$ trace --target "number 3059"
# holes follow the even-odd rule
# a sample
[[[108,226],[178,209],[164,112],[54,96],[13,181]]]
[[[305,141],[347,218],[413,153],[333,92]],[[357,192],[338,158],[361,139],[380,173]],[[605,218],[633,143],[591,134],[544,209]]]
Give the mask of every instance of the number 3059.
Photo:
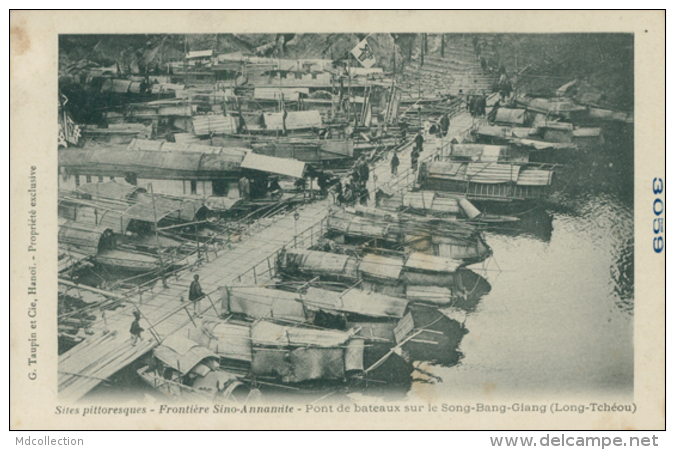
[[[653,191],[656,196],[653,205],[653,210],[655,217],[653,221],[653,231],[657,236],[653,240],[653,248],[656,253],[661,253],[665,247],[663,235],[664,229],[664,218],[660,217],[665,208],[662,200],[658,195],[663,193],[664,185],[662,178],[654,178],[653,183]]]

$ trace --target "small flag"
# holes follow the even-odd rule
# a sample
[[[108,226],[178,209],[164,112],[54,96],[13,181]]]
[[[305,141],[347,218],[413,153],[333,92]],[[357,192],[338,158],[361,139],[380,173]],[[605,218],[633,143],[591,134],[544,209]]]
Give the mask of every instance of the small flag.
[[[71,143],[77,145],[78,142],[81,135],[81,132],[79,127],[71,118],[67,116],[66,119],[66,139]]]
[[[373,52],[371,44],[368,41],[368,37],[365,37],[351,52],[355,57],[365,68],[369,68],[373,66],[377,61],[377,60]]]
[[[62,126],[59,127],[58,140],[58,147],[68,147],[68,144],[66,140],[65,134],[62,128]]]

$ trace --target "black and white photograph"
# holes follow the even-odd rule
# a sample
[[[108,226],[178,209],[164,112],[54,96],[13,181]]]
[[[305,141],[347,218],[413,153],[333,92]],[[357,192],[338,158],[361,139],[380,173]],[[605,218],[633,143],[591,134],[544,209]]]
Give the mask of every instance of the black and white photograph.
[[[54,105],[49,166],[35,159],[28,180],[36,185],[35,166],[55,180],[49,212],[43,201],[31,226],[48,221],[57,247],[55,264],[30,264],[31,285],[20,292],[39,319],[53,318],[53,335],[29,333],[29,365],[21,358],[23,372],[35,371],[47,357],[57,362],[51,374],[43,370],[56,393],[54,419],[67,415],[103,420],[123,407],[127,419],[190,421],[175,428],[219,429],[216,421],[245,416],[262,426],[278,414],[286,420],[316,420],[318,414],[343,414],[356,428],[361,414],[418,413],[416,427],[426,428],[422,416],[434,415],[428,428],[442,428],[441,417],[476,421],[478,428],[491,428],[490,420],[508,417],[518,429],[518,418],[588,420],[611,410],[617,417],[594,427],[617,429],[641,407],[636,402],[636,259],[636,133],[636,41],[635,32],[493,32],[489,26],[469,33],[449,23],[416,32],[273,32],[230,32],[227,27],[207,32],[57,33],[56,78],[45,105]],[[647,239],[638,243],[653,260],[665,256],[665,166],[638,187],[648,197]],[[27,261],[39,251],[43,232],[29,235]],[[48,271],[55,283],[38,291],[36,280]],[[664,302],[664,286],[656,286],[655,304]],[[663,160],[662,150],[640,149]]]

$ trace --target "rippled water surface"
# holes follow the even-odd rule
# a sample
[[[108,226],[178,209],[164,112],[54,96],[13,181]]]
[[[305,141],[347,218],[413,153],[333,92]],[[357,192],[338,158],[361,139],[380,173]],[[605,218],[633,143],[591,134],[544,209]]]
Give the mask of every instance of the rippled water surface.
[[[564,169],[567,186],[545,210],[529,213],[522,231],[498,230],[486,234],[486,240],[494,251],[494,260],[487,267],[486,276],[492,284],[492,290],[467,317],[465,324],[469,332],[460,345],[464,358],[454,367],[422,366],[444,380],[433,388],[444,398],[486,396],[494,398],[525,394],[557,396],[596,393],[611,395],[631,395],[633,387],[633,257],[632,140],[612,140],[611,136],[607,147],[590,152]],[[424,396],[424,383],[419,382],[409,393],[409,397]]]

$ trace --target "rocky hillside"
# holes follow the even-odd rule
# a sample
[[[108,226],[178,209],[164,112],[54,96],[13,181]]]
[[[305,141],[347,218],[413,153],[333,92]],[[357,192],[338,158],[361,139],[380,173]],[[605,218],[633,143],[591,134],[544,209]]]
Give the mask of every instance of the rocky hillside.
[[[484,77],[473,46],[476,41],[481,44],[481,54],[489,67],[495,69],[503,65],[510,75],[525,70],[518,82],[529,91],[549,96],[554,89],[575,78],[579,79],[577,95],[589,94],[598,104],[622,110],[633,110],[633,37],[629,34],[426,34],[371,34],[374,50],[379,65],[387,71],[403,74],[402,80],[411,90],[422,89],[425,94],[434,94],[466,74],[467,82],[489,87],[489,80]],[[74,64],[82,65],[83,60],[107,66],[117,64],[124,71],[143,73],[147,71],[160,71],[165,62],[178,60],[188,51],[211,49],[219,53],[238,52],[261,56],[287,58],[321,58],[339,60],[348,59],[350,51],[366,34],[213,34],[191,35],[61,35],[60,40],[60,68],[63,72]]]

